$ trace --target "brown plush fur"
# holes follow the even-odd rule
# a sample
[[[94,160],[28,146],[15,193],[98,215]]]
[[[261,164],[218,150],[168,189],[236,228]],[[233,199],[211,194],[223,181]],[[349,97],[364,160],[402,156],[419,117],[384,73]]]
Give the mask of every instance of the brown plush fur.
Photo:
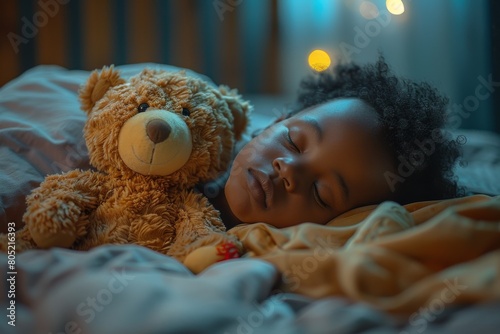
[[[147,69],[126,82],[112,66],[92,73],[80,92],[81,104],[88,117],[84,130],[91,163],[96,170],[75,170],[62,174],[50,175],[27,198],[28,207],[24,217],[26,226],[16,233],[18,251],[34,248],[59,246],[82,250],[109,243],[118,244],[135,243],[182,260],[201,237],[211,244],[228,239],[218,213],[204,196],[194,191],[194,185],[214,178],[228,167],[236,139],[240,137],[247,124],[250,107],[236,92],[223,87],[216,88],[199,79],[188,76],[182,72],[174,73]],[[118,148],[119,134],[126,121],[138,114],[138,106],[147,102],[151,109],[178,114],[188,126],[192,141],[192,151],[187,161],[180,169],[166,176],[141,174],[129,168],[120,155]],[[0,248],[6,250],[6,236],[2,235]],[[191,111],[188,116],[182,114],[184,109]],[[213,234],[214,238],[205,238]]]

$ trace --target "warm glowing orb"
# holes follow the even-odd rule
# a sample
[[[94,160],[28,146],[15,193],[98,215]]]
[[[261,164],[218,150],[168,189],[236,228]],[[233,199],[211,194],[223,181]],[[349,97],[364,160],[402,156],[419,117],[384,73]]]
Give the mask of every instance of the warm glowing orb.
[[[326,70],[330,65],[331,64],[331,60],[329,55],[324,51],[319,49],[313,51],[309,54],[308,61],[310,67],[315,70],[319,72]]]
[[[379,12],[377,6],[371,2],[367,1],[363,1],[360,5],[359,8],[360,14],[366,19],[374,19],[378,17],[379,16]]]
[[[395,15],[399,15],[403,13],[404,13],[405,9],[402,0],[386,0],[386,5],[387,9],[391,14]]]

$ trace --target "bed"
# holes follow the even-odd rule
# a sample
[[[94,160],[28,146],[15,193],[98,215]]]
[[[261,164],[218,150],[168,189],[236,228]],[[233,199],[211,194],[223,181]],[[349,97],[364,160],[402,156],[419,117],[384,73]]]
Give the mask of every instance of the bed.
[[[470,333],[497,333],[500,328],[500,197],[500,135],[481,131],[455,131],[464,138],[464,156],[456,168],[456,176],[471,196],[452,202],[423,202],[402,206],[368,206],[348,212],[326,226],[308,225],[278,231],[264,224],[242,227],[231,231],[243,241],[248,251],[245,258],[220,262],[196,276],[176,260],[139,246],[105,245],[84,253],[65,249],[33,250],[16,255],[13,269],[6,254],[1,255],[0,304],[5,313],[0,324],[0,333]],[[90,168],[82,133],[85,116],[79,106],[77,91],[90,72],[69,70],[56,66],[42,65],[29,70],[0,89],[0,231],[6,232],[9,226],[22,227],[22,215],[25,209],[24,197],[48,175],[78,168]],[[278,97],[248,96],[255,108],[250,131],[267,124],[288,100]],[[131,76],[147,66],[169,70],[178,70],[171,66],[147,63],[118,66],[124,76]],[[383,232],[370,240],[367,236],[374,230],[364,227],[386,221],[391,235]],[[450,220],[454,217],[470,218],[478,224]],[[416,233],[425,237],[420,246],[408,247],[419,243]],[[299,263],[302,271],[289,275]],[[443,261],[425,263],[435,258]],[[441,245],[433,240],[444,240]]]

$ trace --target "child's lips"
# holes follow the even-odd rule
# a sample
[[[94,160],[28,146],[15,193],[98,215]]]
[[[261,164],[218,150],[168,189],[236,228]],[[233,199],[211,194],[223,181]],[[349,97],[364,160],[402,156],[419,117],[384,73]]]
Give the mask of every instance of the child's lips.
[[[265,173],[259,170],[249,168],[248,173],[248,186],[253,198],[265,208],[269,208],[271,206],[273,195],[273,184],[269,176]]]

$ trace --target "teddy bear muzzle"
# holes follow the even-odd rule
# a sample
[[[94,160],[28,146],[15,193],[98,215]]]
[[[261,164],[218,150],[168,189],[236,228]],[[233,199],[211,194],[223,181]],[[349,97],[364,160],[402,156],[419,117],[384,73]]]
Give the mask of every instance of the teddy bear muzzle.
[[[147,112],[139,113],[127,120],[120,131],[118,141],[118,151],[121,158],[127,167],[138,173],[145,175],[155,175],[162,176],[169,175],[180,169],[188,161],[192,151],[192,140],[191,133],[187,125],[179,114],[165,110],[148,110]]]

